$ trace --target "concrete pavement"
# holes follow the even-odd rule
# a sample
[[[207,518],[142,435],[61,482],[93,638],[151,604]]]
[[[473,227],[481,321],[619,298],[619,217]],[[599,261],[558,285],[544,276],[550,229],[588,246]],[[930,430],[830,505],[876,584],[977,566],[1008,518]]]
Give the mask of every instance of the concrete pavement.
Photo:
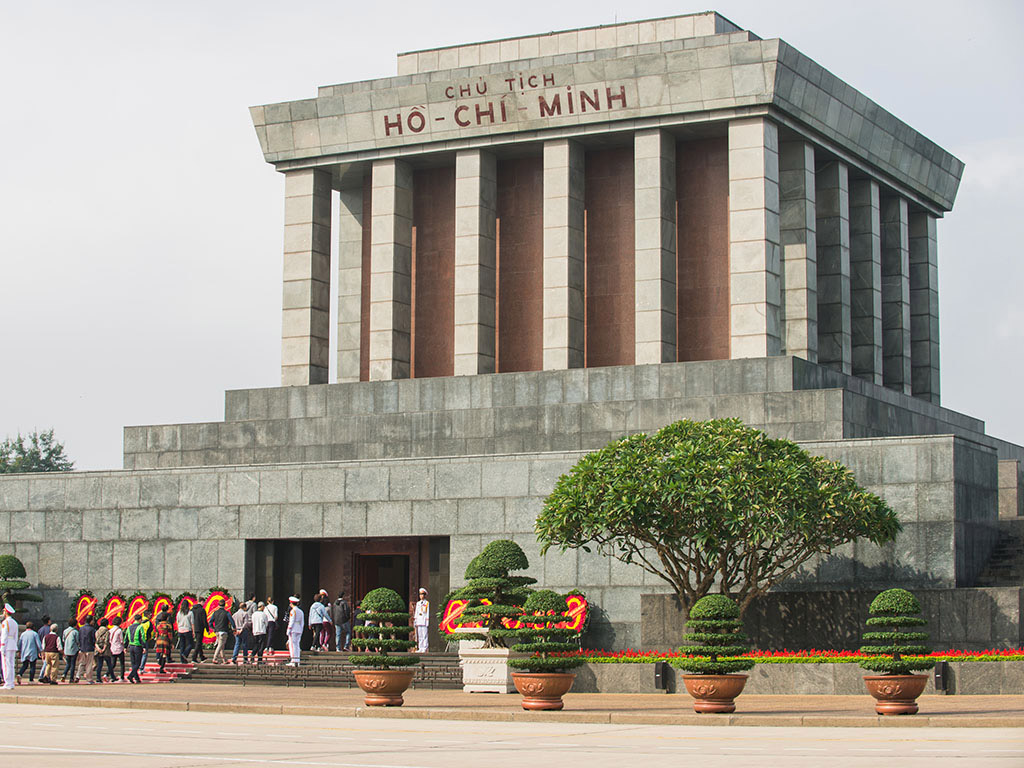
[[[564,712],[531,713],[521,709],[518,695],[466,694],[460,691],[409,690],[405,694],[406,705],[400,708],[366,708],[359,689],[327,687],[237,686],[194,684],[170,684],[132,686],[119,684],[63,686],[20,686],[0,697],[0,703],[96,707],[125,707],[137,710],[165,710],[290,715],[325,715],[344,717],[512,722],[533,722],[716,726],[727,725],[763,726],[1000,727],[1024,728],[1024,696],[921,696],[921,713],[915,716],[877,717],[870,696],[785,696],[743,695],[737,699],[737,713],[726,716],[697,715],[692,709],[692,700],[685,694],[567,694]]]
[[[449,768],[453,765],[486,765],[490,768],[521,768],[525,765],[564,768],[619,768],[623,765],[675,765],[698,761],[701,766],[741,768],[776,764],[794,768],[864,766],[895,763],[912,768],[932,768],[936,763],[974,768],[1010,768],[1024,763],[1024,735],[1020,729],[994,728],[851,728],[737,727],[726,730],[708,726],[589,724],[562,722],[470,722],[141,710],[110,707],[102,711],[67,706],[29,707],[0,703],[0,751],[13,765],[60,766],[83,764],[143,764],[149,768],[280,765],[352,768]],[[313,700],[321,691],[306,691]]]

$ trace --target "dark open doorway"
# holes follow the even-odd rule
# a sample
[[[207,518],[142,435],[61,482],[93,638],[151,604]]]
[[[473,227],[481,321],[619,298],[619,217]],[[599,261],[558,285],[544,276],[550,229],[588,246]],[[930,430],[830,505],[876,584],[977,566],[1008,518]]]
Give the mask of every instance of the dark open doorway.
[[[301,607],[308,617],[310,602],[322,587],[333,602],[342,591],[353,609],[370,589],[387,587],[397,592],[412,609],[419,587],[428,588],[432,612],[436,612],[439,602],[449,590],[449,537],[394,537],[348,538],[339,537],[310,540],[247,540],[246,596],[256,594],[261,601],[267,595],[274,595],[280,612],[274,647],[283,648],[289,595],[299,595]],[[436,618],[432,618],[430,633],[431,648],[444,648],[444,641],[437,633]],[[309,646],[308,630],[302,648]]]
[[[353,553],[354,598],[357,603],[371,590],[381,587],[389,588],[400,594],[405,602],[409,601],[409,584],[410,556],[401,554],[369,554]]]

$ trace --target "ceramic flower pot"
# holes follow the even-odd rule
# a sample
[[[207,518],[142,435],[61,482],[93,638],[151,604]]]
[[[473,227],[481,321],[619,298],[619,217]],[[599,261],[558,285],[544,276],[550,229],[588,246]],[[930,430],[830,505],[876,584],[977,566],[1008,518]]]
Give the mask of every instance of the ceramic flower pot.
[[[919,710],[916,700],[923,692],[929,679],[928,675],[888,675],[864,676],[864,680],[869,693],[876,699],[875,709],[878,714],[885,715],[916,714]]]
[[[522,707],[527,710],[562,710],[564,705],[562,696],[570,690],[576,675],[572,673],[542,673],[512,672],[512,677],[516,688],[522,696]]]
[[[741,693],[749,676],[740,674],[726,674],[724,675],[683,675],[683,681],[688,693],[694,698],[694,710],[698,713],[710,713],[727,714],[735,711],[734,699]]]
[[[397,668],[395,669],[359,669],[353,670],[353,674],[359,687],[366,693],[364,701],[367,706],[402,706],[404,702],[402,694],[410,686],[415,670],[408,668]]]

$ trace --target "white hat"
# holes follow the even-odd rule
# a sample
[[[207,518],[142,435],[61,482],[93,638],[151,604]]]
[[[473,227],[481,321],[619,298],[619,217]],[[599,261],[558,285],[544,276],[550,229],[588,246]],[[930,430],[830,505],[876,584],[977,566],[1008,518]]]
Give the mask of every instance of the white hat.
[[[295,596],[290,596],[289,598],[289,602],[294,603],[299,603],[300,601],[299,597]]]
[[[426,593],[429,591],[425,588],[420,586],[419,591],[421,593]]]
[[[10,605],[9,603],[5,603],[4,606],[4,610],[9,613],[12,614],[16,613],[15,612],[15,608]]]

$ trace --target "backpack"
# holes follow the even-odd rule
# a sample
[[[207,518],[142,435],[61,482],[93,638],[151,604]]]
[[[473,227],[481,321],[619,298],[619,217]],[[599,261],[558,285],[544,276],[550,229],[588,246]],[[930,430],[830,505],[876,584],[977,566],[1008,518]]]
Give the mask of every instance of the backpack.
[[[339,606],[340,614],[340,624],[348,624],[351,618],[351,609],[348,603],[343,599],[342,599]]]

